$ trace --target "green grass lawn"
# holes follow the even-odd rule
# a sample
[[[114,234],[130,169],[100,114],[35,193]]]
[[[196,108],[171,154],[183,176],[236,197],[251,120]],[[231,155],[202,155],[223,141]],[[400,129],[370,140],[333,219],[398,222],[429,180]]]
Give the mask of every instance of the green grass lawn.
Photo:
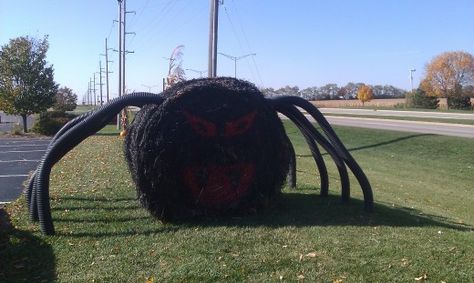
[[[246,281],[257,282],[421,282],[414,279],[426,276],[428,282],[474,282],[474,268],[474,139],[337,127],[338,134],[367,174],[373,187],[376,204],[373,214],[363,212],[360,189],[352,177],[352,201],[348,204],[339,204],[340,184],[334,164],[328,159],[331,189],[329,198],[319,198],[319,178],[307,146],[294,127],[287,125],[287,130],[296,147],[298,158],[298,187],[295,192],[286,188],[277,207],[260,215],[222,219],[204,219],[182,224],[163,224],[149,216],[137,203],[132,182],[122,155],[122,139],[115,135],[92,136],[67,155],[54,167],[51,182],[52,211],[57,234],[48,238],[38,233],[38,225],[28,222],[27,211],[23,198],[7,206],[13,226],[11,231],[0,233],[0,282],[47,282],[55,280],[62,282],[234,282]]]

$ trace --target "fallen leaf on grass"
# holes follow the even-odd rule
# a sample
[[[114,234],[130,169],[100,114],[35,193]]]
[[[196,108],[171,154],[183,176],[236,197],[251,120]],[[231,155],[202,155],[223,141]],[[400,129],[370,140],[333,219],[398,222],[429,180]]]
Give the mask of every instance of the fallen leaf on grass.
[[[422,276],[418,277],[415,278],[415,281],[420,281],[422,282],[428,279],[428,278],[427,274],[423,274]]]
[[[318,254],[315,252],[311,252],[305,255],[307,257],[313,258],[317,256]]]
[[[341,279],[336,279],[331,282],[333,283],[341,283],[344,281]]]
[[[404,267],[408,266],[409,262],[408,259],[404,258],[402,258],[401,263],[402,261],[401,266]]]
[[[301,274],[297,276],[297,279],[300,280],[304,280],[305,278],[306,277],[302,274]]]
[[[154,276],[149,276],[146,280],[145,282],[148,283],[154,283],[155,281],[155,280]]]

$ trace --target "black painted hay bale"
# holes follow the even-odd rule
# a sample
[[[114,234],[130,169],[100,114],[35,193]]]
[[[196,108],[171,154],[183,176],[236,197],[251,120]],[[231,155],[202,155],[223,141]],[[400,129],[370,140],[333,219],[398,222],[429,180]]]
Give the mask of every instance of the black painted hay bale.
[[[256,87],[246,82],[229,78],[191,80],[181,83],[167,90],[162,94],[167,98],[162,105],[147,105],[138,112],[125,141],[125,153],[141,204],[160,220],[169,221],[201,215],[217,215],[253,212],[271,203],[279,193],[287,174],[289,161],[288,141],[282,124],[276,113],[269,105]]]

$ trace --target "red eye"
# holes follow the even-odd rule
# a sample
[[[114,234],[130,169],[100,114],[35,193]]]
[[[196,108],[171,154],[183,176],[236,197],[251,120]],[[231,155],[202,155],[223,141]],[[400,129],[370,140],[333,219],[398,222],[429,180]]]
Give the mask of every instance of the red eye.
[[[228,137],[234,136],[242,134],[248,130],[252,125],[255,119],[256,113],[256,111],[252,111],[254,112],[249,113],[234,121],[233,121],[226,123],[225,128],[225,136]]]
[[[188,122],[195,133],[201,136],[206,137],[212,137],[216,136],[217,132],[217,128],[216,128],[215,124],[192,114],[186,111],[183,111],[184,114]]]

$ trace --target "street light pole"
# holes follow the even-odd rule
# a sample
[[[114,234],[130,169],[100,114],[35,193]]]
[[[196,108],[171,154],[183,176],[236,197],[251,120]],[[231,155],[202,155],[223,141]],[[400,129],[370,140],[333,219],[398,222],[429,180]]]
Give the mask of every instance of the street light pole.
[[[219,52],[217,53],[221,55],[222,55],[234,61],[234,76],[236,79],[237,69],[237,61],[244,58],[251,56],[256,56],[256,53],[252,53],[236,57],[237,56],[234,56],[226,54]]]
[[[193,73],[198,73],[201,79],[203,76],[203,74],[207,72],[206,70],[201,71],[193,69],[186,69],[184,70],[195,72]]]

